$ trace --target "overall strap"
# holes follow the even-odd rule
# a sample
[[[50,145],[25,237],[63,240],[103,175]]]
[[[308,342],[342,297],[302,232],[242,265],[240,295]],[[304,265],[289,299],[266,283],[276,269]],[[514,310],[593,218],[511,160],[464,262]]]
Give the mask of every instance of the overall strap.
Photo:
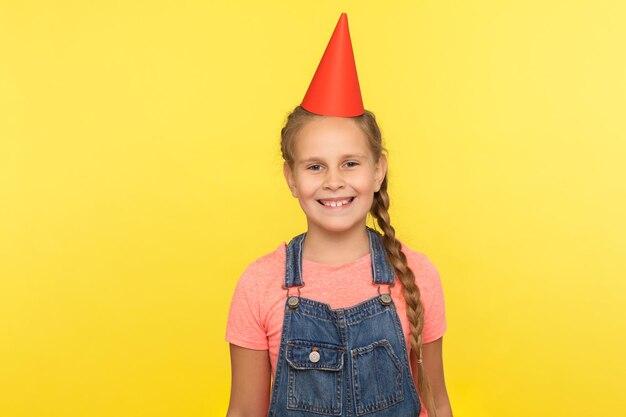
[[[386,250],[384,246],[382,235],[377,231],[367,226],[366,226],[368,233],[370,246],[372,275],[374,284],[384,284],[393,285],[394,283],[395,270],[392,265],[388,260]]]
[[[303,241],[306,235],[306,232],[292,238],[286,248],[286,269],[284,287],[286,288],[303,286],[304,284],[302,277],[302,247]]]

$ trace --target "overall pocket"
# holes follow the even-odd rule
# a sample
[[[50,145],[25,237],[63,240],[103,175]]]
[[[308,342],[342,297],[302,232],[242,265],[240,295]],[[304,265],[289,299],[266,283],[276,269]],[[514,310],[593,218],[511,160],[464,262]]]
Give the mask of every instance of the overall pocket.
[[[394,352],[390,342],[385,338],[368,345],[351,350],[352,360],[352,373],[356,410],[356,414],[360,416],[369,413],[391,406],[404,400],[403,383],[403,374],[400,361]]]
[[[342,385],[344,348],[335,345],[306,341],[288,341],[286,348],[286,359],[289,365],[288,372],[287,409],[302,410],[332,415],[341,415],[342,409]]]

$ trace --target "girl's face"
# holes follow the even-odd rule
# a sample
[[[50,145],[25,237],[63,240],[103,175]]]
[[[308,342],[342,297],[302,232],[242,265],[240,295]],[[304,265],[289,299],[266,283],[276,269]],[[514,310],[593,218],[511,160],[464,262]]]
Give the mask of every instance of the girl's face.
[[[294,169],[290,169],[287,163],[284,164],[284,174],[294,197],[298,198],[300,206],[306,214],[309,231],[316,229],[328,232],[342,232],[358,227],[364,227],[366,217],[372,204],[374,193],[379,190],[387,169],[387,161],[383,154],[376,164],[369,149],[367,137],[353,119],[340,117],[322,117],[313,120],[303,127],[295,139]]]

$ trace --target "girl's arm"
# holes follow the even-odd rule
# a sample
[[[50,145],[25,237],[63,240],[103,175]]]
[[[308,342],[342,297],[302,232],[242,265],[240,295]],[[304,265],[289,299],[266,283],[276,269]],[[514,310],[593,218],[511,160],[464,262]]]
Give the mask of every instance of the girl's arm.
[[[270,396],[270,391],[271,367],[268,350],[256,350],[244,348],[230,343],[231,369],[232,381],[229,407],[227,413],[227,417],[266,417],[268,412]]]
[[[425,372],[430,382],[438,417],[452,417],[452,412],[445,384],[442,355],[442,347],[443,337],[432,342],[423,344],[422,348],[423,362]],[[418,365],[415,356],[411,354],[412,366],[412,370],[418,370]],[[413,377],[417,387],[417,376]]]

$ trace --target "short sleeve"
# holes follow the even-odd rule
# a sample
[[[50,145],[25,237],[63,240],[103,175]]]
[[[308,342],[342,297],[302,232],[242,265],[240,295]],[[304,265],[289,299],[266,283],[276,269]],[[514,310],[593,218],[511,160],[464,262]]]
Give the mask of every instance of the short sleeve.
[[[261,350],[268,350],[268,343],[266,331],[261,319],[260,309],[259,294],[257,283],[250,267],[247,267],[237,282],[230,305],[229,313],[227,322],[225,340],[230,343],[250,349]]]
[[[442,284],[438,270],[428,258],[424,255],[423,267],[425,271],[427,295],[425,293],[424,308],[424,326],[422,335],[423,343],[428,343],[436,340],[443,336],[447,328],[445,309],[444,297]]]

